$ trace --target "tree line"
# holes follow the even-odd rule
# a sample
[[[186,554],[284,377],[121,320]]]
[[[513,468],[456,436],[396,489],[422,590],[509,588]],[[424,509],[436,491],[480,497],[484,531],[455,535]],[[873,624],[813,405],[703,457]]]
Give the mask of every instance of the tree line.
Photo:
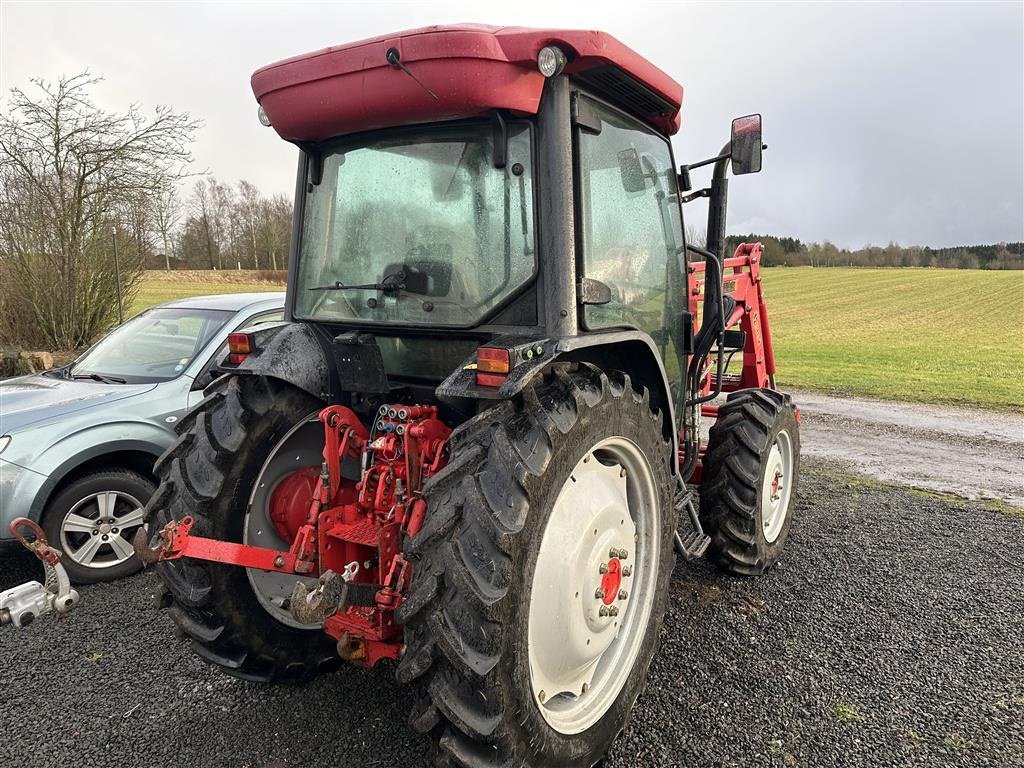
[[[824,267],[854,266],[859,267],[928,267],[966,269],[1024,269],[1024,243],[1018,242],[938,248],[923,246],[902,246],[892,242],[886,246],[868,246],[858,249],[840,248],[827,241],[820,243],[805,243],[796,238],[758,234],[731,235],[727,239],[726,253],[732,253],[740,242],[761,242],[764,247],[762,262],[765,266],[801,266]]]
[[[253,183],[243,180],[233,187],[212,177],[195,180],[188,198],[183,200],[169,194],[158,205],[165,213],[159,217],[159,239],[154,243],[162,248],[160,253],[151,252],[145,263],[148,268],[232,269],[281,270],[286,268],[292,220],[292,200],[284,193],[265,197]]]

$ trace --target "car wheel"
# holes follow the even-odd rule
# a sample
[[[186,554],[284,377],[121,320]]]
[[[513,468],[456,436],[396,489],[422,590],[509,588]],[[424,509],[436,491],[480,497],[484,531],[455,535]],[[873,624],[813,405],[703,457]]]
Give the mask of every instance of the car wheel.
[[[132,547],[132,539],[144,521],[144,507],[156,488],[150,480],[135,472],[120,469],[106,470],[81,477],[60,491],[48,505],[43,517],[43,527],[50,544],[63,552],[62,563],[72,581],[77,584],[92,583],[117,579],[137,572],[141,567]]]

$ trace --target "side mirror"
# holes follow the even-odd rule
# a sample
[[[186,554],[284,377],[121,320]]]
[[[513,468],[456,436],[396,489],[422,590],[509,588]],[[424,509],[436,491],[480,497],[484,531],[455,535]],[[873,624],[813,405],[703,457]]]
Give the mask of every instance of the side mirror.
[[[646,180],[639,155],[635,148],[627,148],[618,152],[618,159],[622,186],[625,191],[632,193],[643,191],[646,187]]]
[[[733,119],[732,124],[730,149],[731,159],[731,168],[733,175],[740,175],[760,172],[762,163],[762,140],[761,117],[760,113]]]
[[[190,388],[193,391],[202,391],[221,375],[215,363],[213,366],[204,368],[195,378]]]

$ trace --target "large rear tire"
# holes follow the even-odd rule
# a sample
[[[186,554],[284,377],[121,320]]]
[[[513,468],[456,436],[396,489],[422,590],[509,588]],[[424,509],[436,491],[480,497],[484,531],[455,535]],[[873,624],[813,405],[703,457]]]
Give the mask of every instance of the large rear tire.
[[[451,438],[451,461],[424,489],[430,509],[423,530],[405,546],[414,566],[413,584],[397,618],[405,625],[407,649],[396,671],[401,682],[415,682],[421,693],[410,720],[413,727],[438,739],[438,764],[478,768],[489,766],[589,767],[598,762],[624,726],[642,688],[659,641],[673,559],[674,509],[672,503],[671,451],[662,414],[652,411],[647,392],[636,392],[624,373],[561,365],[515,401],[500,404],[462,425]],[[625,576],[613,584],[602,582],[608,568]],[[594,588],[613,586],[606,601]]]
[[[178,441],[158,460],[155,469],[161,483],[146,508],[152,546],[158,532],[166,523],[191,515],[194,519],[193,534],[242,543],[249,499],[262,467],[281,438],[323,404],[300,390],[272,379],[246,375],[223,377],[211,387],[206,398],[180,423]],[[197,655],[234,676],[253,681],[300,681],[340,664],[333,643],[324,632],[298,628],[276,619],[258,597],[246,569],[183,558],[159,563],[156,570],[166,588],[160,599]]]
[[[789,395],[771,389],[749,389],[732,393],[719,410],[717,421],[711,426],[700,489],[701,526],[712,539],[711,554],[721,570],[734,575],[759,575],[780,561],[792,522],[799,469],[800,445],[796,409]]]

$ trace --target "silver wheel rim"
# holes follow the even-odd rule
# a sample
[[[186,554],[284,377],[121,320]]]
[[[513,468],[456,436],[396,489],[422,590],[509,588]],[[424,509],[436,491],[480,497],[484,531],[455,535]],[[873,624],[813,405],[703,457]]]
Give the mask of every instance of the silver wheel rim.
[[[280,483],[293,472],[304,467],[321,465],[323,448],[323,427],[317,417],[317,413],[312,413],[293,427],[276,445],[262,466],[250,497],[243,528],[243,543],[278,550],[288,550],[292,544],[281,539],[269,517],[271,495]],[[296,582],[301,581],[312,587],[318,579],[253,569],[246,569],[248,580],[259,603],[274,619],[288,626],[299,629],[319,629],[319,626],[299,623],[295,620],[287,606]]]
[[[761,508],[762,530],[765,540],[769,543],[774,543],[781,533],[788,515],[790,503],[793,473],[793,455],[792,440],[787,432],[779,431],[766,460],[761,489]]]
[[[528,649],[532,694],[541,714],[551,727],[562,734],[579,734],[594,725],[616,702],[637,660],[648,627],[658,575],[660,516],[659,499],[649,462],[637,445],[623,437],[613,437],[596,444],[576,465],[556,499],[542,537],[530,593]],[[616,559],[622,572],[619,588],[609,606],[598,592],[605,577],[600,568],[609,566]],[[616,609],[606,614],[600,609]]]
[[[88,495],[74,504],[60,523],[60,547],[70,560],[80,566],[91,569],[111,568],[122,564],[134,557],[131,539],[144,522],[143,504],[134,496],[123,491],[107,490]]]

